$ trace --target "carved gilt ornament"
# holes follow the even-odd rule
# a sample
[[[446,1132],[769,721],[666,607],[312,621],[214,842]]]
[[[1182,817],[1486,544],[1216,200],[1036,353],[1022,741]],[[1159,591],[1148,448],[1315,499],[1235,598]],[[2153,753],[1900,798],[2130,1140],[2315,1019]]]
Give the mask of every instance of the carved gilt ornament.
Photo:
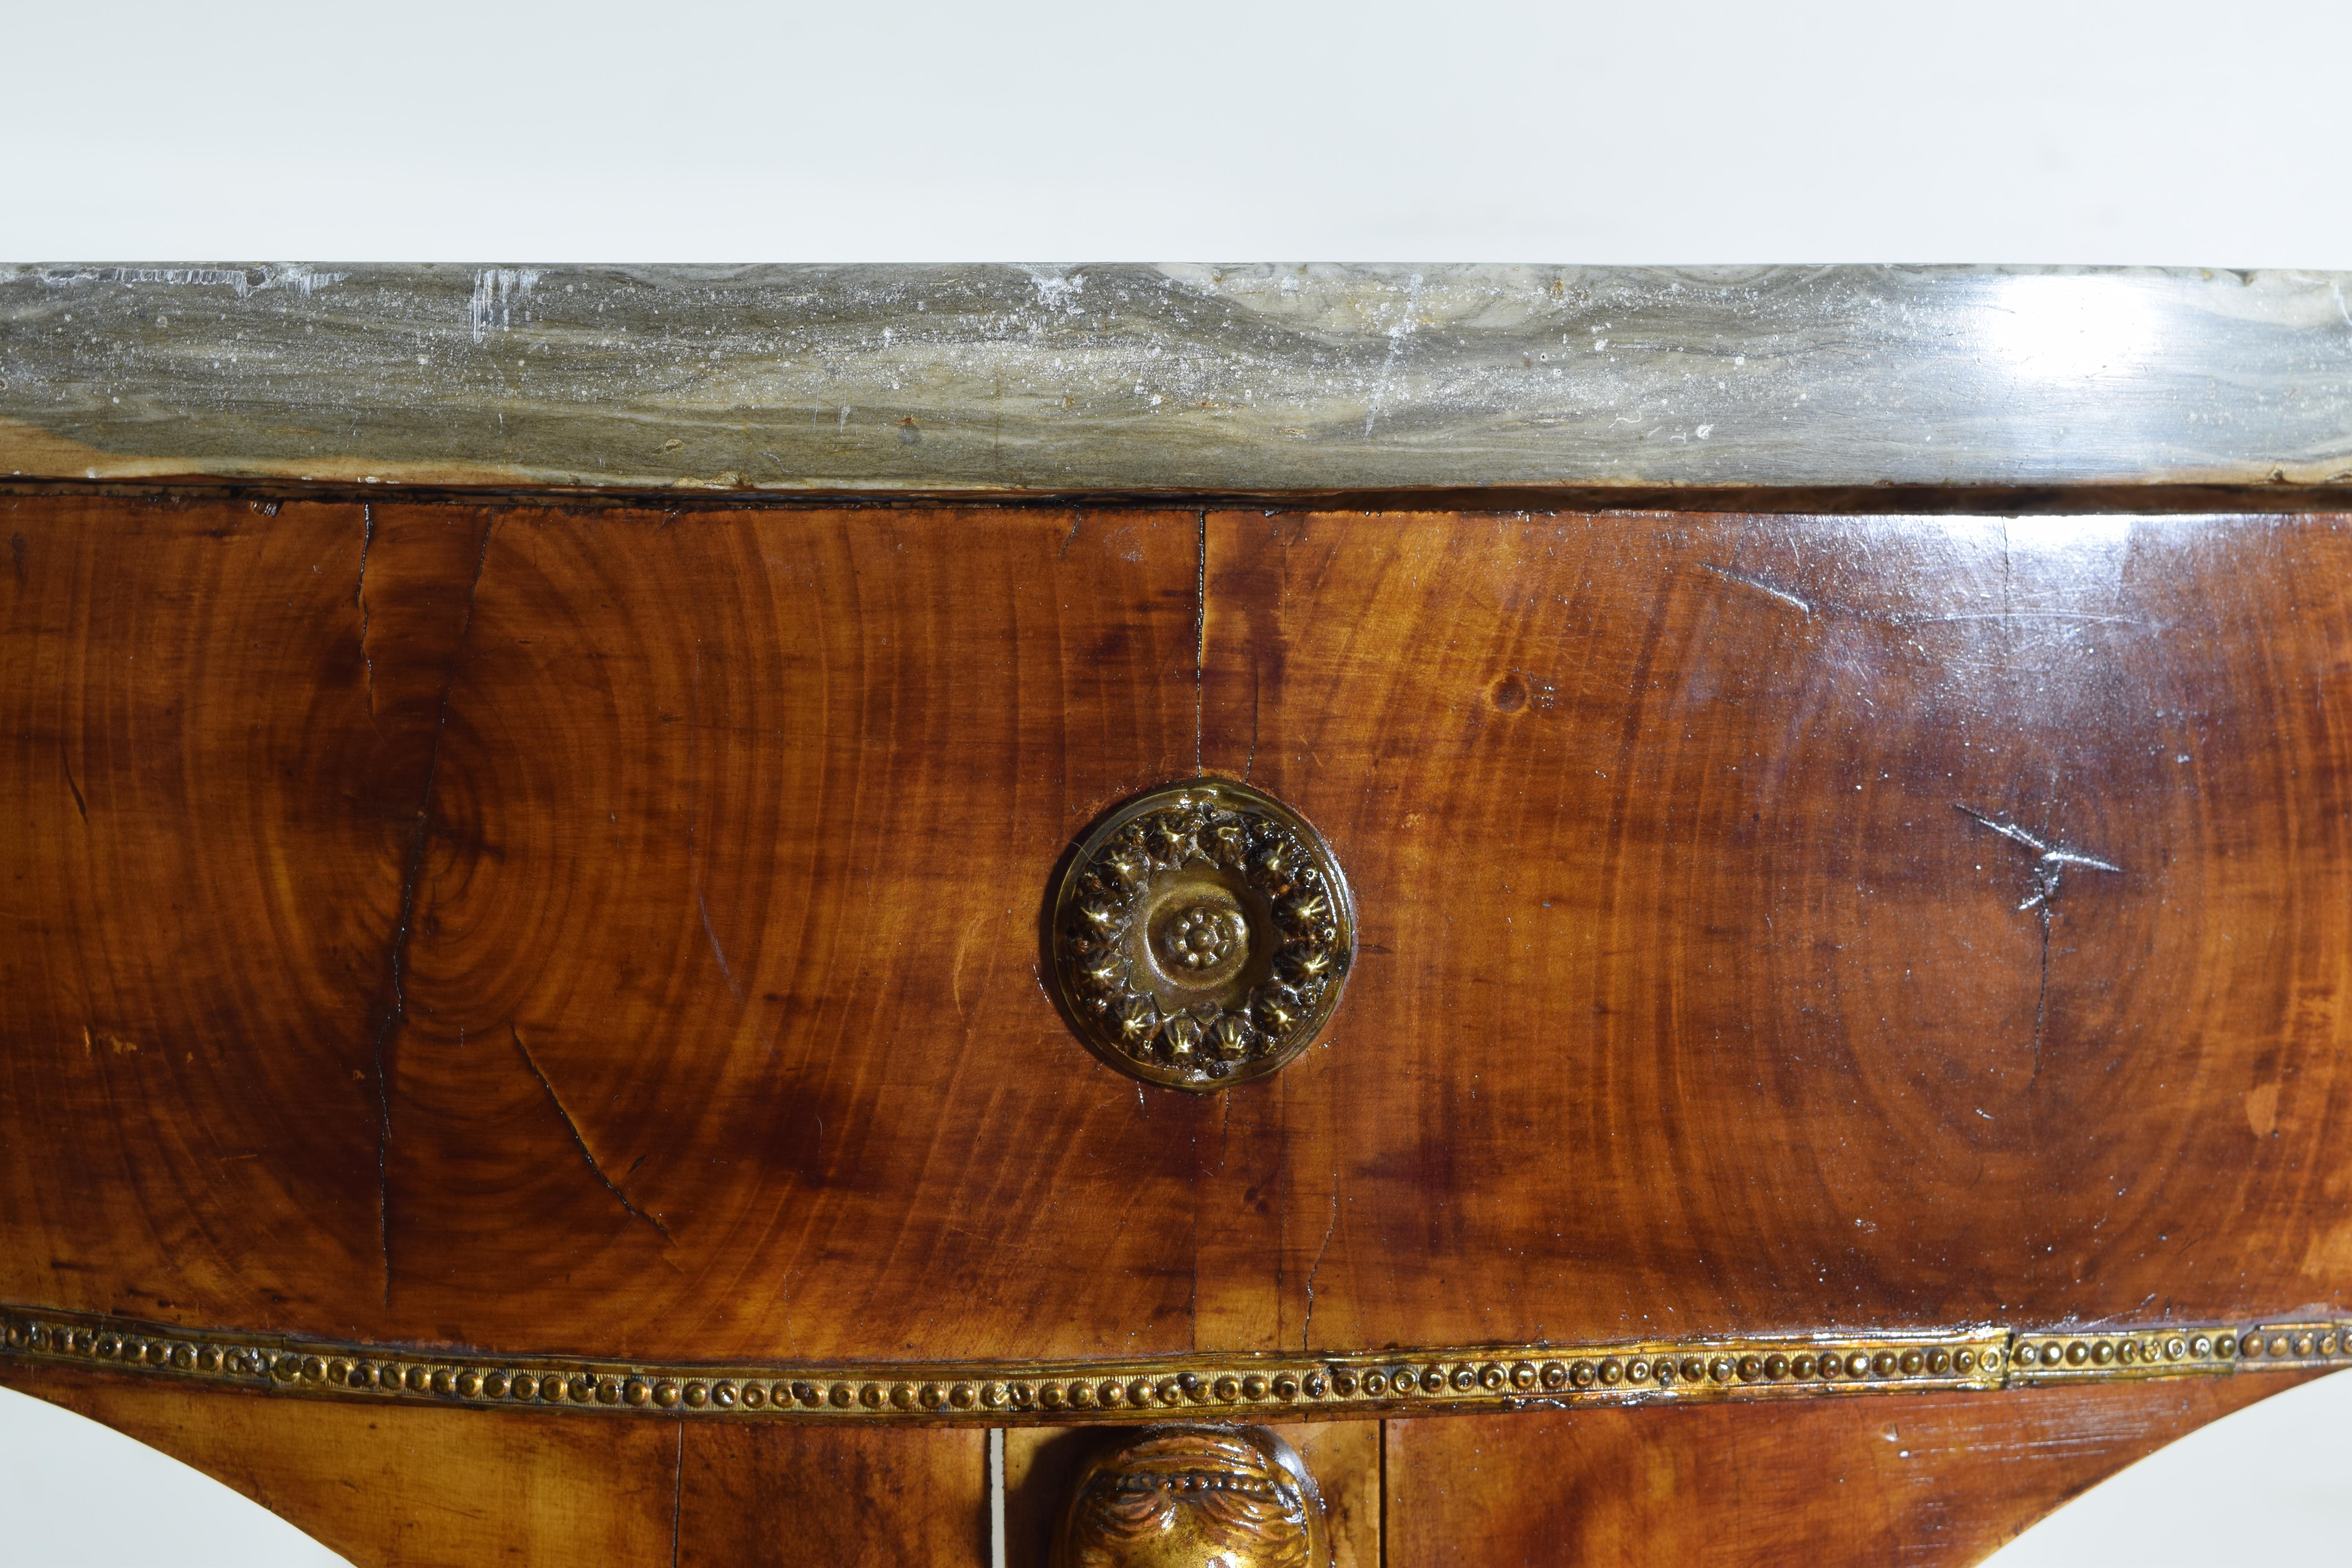
[[[1318,1488],[1297,1451],[1272,1431],[1254,1426],[1191,1425],[1144,1428],[1133,1440],[1093,1458],[1082,1468],[1055,1542],[1051,1568],[1327,1568],[1331,1559]]]

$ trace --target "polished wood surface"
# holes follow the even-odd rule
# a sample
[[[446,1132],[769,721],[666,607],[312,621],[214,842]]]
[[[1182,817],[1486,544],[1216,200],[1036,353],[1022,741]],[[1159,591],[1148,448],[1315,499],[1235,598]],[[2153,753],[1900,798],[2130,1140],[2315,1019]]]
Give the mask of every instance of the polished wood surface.
[[[1581,1563],[1654,1568],[1814,1568],[1841,1563],[1952,1568],[1978,1562],[2061,1503],[2162,1445],[2290,1384],[2268,1379],[2213,1384],[2038,1390],[1990,1404],[1924,1395],[1761,1408],[1624,1409],[1566,1416],[1486,1416],[1387,1423],[1387,1557],[1389,1568],[1544,1568]],[[2251,1500],[2218,1495],[2181,1500],[2183,1509],[2227,1510]]]
[[[784,1426],[710,1431],[671,1421],[620,1423],[507,1413],[304,1405],[235,1394],[153,1388],[132,1380],[12,1366],[0,1369],[0,1382],[98,1420],[184,1462],[268,1508],[360,1568],[468,1568],[486,1563],[611,1564],[613,1568],[743,1568],[764,1563],[822,1563],[847,1568],[982,1568],[990,1561],[983,1432],[822,1433]]]
[[[1290,1342],[1319,1345],[1905,1323],[2324,1310],[2352,1294],[2352,1157],[2346,1151],[2352,855],[2347,816],[2352,613],[2342,520],[1265,516],[1209,518],[1203,760],[1293,802],[1333,843],[1357,890],[1364,950],[1331,1037],[1262,1104],[1262,1244],[1278,1267],[1217,1273],[1213,1300],[1237,1297]],[[2048,858],[1996,825],[2119,869]]]
[[[2352,860],[2345,821],[2352,551],[2334,516],[2049,520],[906,510],[703,511],[16,495],[0,510],[0,698],[13,834],[0,847],[0,1175],[12,1221],[0,1299],[188,1322],[504,1350],[678,1357],[1039,1356],[2325,1312],[2352,1305],[2352,1166],[2343,1072]],[[1086,1054],[1039,987],[1036,923],[1057,857],[1113,801],[1200,767],[1268,787],[1323,830],[1358,890],[1362,952],[1327,1036],[1268,1082],[1209,1099],[1148,1091]]]
[[[1130,1082],[1094,1069],[1035,986],[1035,907],[1056,854],[1103,799],[1193,762],[1198,521],[1190,515],[792,513],[751,520],[231,503],[25,500],[14,505],[1,694],[15,747],[5,897],[19,938],[0,955],[0,1116],[16,1243],[0,1251],[0,1297],[384,1338],[701,1356],[1089,1350],[1189,1342],[1190,1268],[1166,1239],[1193,1227],[1190,1178],[1220,1107],[1143,1108]]]
[[[801,1563],[858,1567],[985,1568],[990,1563],[989,1505],[984,1433],[978,1430],[854,1433],[775,1426],[707,1431],[681,1426],[676,1568],[742,1568]]]
[[[940,506],[709,510],[593,504],[20,493],[0,498],[0,791],[19,830],[0,840],[0,1301],[213,1328],[525,1356],[923,1362],[2327,1318],[2352,1312],[2352,1153],[2346,1152],[2352,550],[2336,515],[2077,517],[1380,513]],[[1325,1489],[1339,1563],[1967,1561],[2150,1446],[2294,1380],[2291,1373],[2147,1384],[1286,1426]],[[6,1381],[141,1436],[261,1500],[357,1562],[986,1562],[986,1436],[410,1408],[210,1393],[8,1363]],[[1205,1098],[1146,1089],[1087,1053],[1042,985],[1040,919],[1061,857],[1103,811],[1140,789],[1203,772],[1251,782],[1311,818],[1356,889],[1360,953],[1331,1028],[1270,1079]],[[1035,1562],[1092,1434],[1011,1435],[1007,1550]]]
[[[2033,1391],[1992,1400],[1921,1394],[1774,1405],[1633,1409],[1283,1426],[1322,1491],[1336,1568],[1612,1563],[1624,1568],[1893,1563],[1948,1565],[1974,1563],[2047,1511],[2160,1445],[2297,1381],[2246,1379]],[[981,1564],[991,1562],[982,1432],[866,1433],[768,1427],[714,1432],[669,1422],[323,1405],[157,1387],[131,1379],[9,1366],[0,1381],[117,1427],[251,1496],[358,1565],[579,1562],[740,1567],[773,1563]],[[1053,1531],[1084,1458],[1122,1440],[1116,1431],[1031,1427],[1007,1434],[1005,1568],[1045,1568]],[[2184,1506],[2227,1509],[2240,1500],[2209,1497]]]
[[[465,1568],[482,1563],[612,1563],[616,1568],[655,1568],[670,1563],[679,1519],[679,1427],[674,1423],[616,1424],[478,1413],[292,1404],[262,1396],[159,1388],[127,1379],[12,1366],[0,1371],[7,1385],[87,1415],[181,1460],[268,1508],[359,1568]]]

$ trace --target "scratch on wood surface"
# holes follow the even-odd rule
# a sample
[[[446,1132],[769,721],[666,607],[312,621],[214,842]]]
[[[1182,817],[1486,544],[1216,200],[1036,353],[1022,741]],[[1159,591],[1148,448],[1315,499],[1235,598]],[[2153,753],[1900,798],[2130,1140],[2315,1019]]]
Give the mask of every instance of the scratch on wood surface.
[[[713,928],[705,894],[698,891],[697,900],[702,924],[709,945],[723,978],[737,1003],[741,1004],[745,999],[743,990],[734,975],[726,955]]]
[[[69,757],[62,738],[59,742],[59,752],[61,766],[72,797],[83,823],[88,826],[89,818],[86,802],[71,770]]]
[[[591,1172],[628,1214],[652,1226],[667,1242],[672,1237],[661,1220],[638,1207],[620,1186],[606,1174],[583,1131],[563,1103],[551,1082],[536,1061],[514,1022],[509,1021],[509,1034],[520,1056],[538,1082]]]
[[[2048,842],[2011,821],[1991,817],[1958,802],[1954,806],[1982,826],[2034,853],[2034,889],[2018,908],[2021,912],[2046,907],[2056,895],[2064,867],[2074,866],[2120,874],[2123,868],[2108,861]]]
[[[1189,1246],[1191,1270],[1187,1313],[1191,1348],[1196,1352],[1200,1349],[1198,1304],[1200,1278],[1200,1223],[1203,1184],[1200,1178],[1201,1165],[1199,1149],[1200,1117],[1190,1117],[1190,1145],[1193,1175]]]
[[[1244,784],[1250,783],[1254,773],[1255,758],[1259,741],[1262,689],[1261,676],[1256,659],[1253,657],[1252,665],[1253,698],[1251,738],[1243,777]]]
[[[1793,606],[1809,617],[1813,614],[1813,606],[1803,598],[1762,578],[1708,563],[1701,563],[1706,570],[1727,580],[1750,588]]]
[[[1888,617],[1893,624],[1906,626],[1976,622],[2012,623],[2036,621],[2050,621],[2080,624],[2149,626],[2152,623],[2134,616],[2053,610],[2002,610],[1995,612],[1916,616],[1897,615]]]
[[[677,1423],[676,1443],[674,1448],[673,1538],[672,1547],[672,1568],[678,1568],[682,1531],[683,1447],[684,1421],[680,1418]]]
[[[1339,1201],[1335,1169],[1333,1188],[1330,1194],[1329,1215],[1326,1233],[1308,1275],[1306,1286],[1306,1310],[1302,1331],[1301,1352],[1309,1348],[1311,1342],[1311,1328],[1318,1278],[1336,1230]]]
[[[973,939],[982,926],[994,917],[990,911],[982,911],[966,921],[959,939],[950,965],[951,1000],[960,1016],[966,1015],[961,986],[962,973]]]
[[[2032,1041],[2029,1088],[2038,1081],[2045,1037],[2051,970],[2053,905],[2066,868],[2073,865],[2120,875],[2122,868],[2108,861],[2054,844],[2011,821],[1993,817],[1957,801],[1953,805],[1977,823],[2034,854],[2032,889],[2017,912],[2035,912],[2040,928],[2040,969]]]
[[[362,540],[354,594],[354,603],[359,614],[359,647],[364,671],[366,710],[373,723],[376,716],[373,658],[370,647],[371,612],[366,597],[365,584],[373,536],[372,503],[362,503]]]

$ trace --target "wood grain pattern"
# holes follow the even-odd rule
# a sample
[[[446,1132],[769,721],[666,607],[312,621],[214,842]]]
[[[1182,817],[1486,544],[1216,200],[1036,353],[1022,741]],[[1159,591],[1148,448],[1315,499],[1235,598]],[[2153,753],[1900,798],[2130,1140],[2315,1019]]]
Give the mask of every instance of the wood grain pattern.
[[[0,689],[14,835],[0,842],[0,1175],[12,1217],[0,1300],[381,1342],[685,1360],[1008,1357],[1524,1342],[1966,1323],[2276,1318],[2352,1308],[2352,1156],[2345,1152],[2352,551],[2335,516],[2137,521],[775,510],[709,513],[17,497],[5,502]],[[1318,822],[1357,886],[1363,953],[1331,1031],[1267,1084],[1212,1099],[1151,1092],[1093,1061],[1039,985],[1036,917],[1062,849],[1110,802],[1200,766],[1252,778]],[[2120,868],[2044,859],[1969,810]]]
[[[615,1568],[670,1568],[679,1512],[679,1427],[669,1422],[620,1424],[484,1413],[304,1405],[235,1394],[157,1389],[129,1379],[0,1367],[6,1384],[95,1419],[190,1465],[268,1508],[359,1568],[475,1568],[481,1563],[607,1563]]]
[[[898,493],[1276,494],[1496,487],[2294,485],[2352,483],[2352,383],[2345,369],[2340,274],[2142,269],[1848,267],[1652,269],[1534,266],[270,267],[0,267],[0,476],[72,480],[217,478],[407,484]]]
[[[1990,1402],[1902,1395],[1849,1405],[1616,1410],[1570,1417],[1490,1416],[1388,1423],[1387,1563],[1393,1568],[1810,1568],[1840,1563],[1955,1568],[1979,1561],[2053,1508],[2168,1441],[2291,1384],[2289,1379],[2036,1391]],[[2220,1496],[2182,1499],[2182,1508],[2231,1509],[2241,1500]]]
[[[289,506],[270,518],[238,505],[18,500],[5,636],[12,804],[5,988],[6,1167],[17,1239],[0,1258],[5,1296],[402,1340],[771,1356],[1188,1343],[1191,1268],[1166,1243],[1191,1229],[1192,1152],[1217,1106],[1146,1104],[1076,1046],[1036,987],[1034,919],[1040,881],[1072,833],[1111,798],[1193,763],[1197,525],[1192,516],[977,515],[951,531],[882,512],[705,520]]]
[[[0,499],[0,793],[17,831],[0,837],[0,1300],[193,1324],[506,1352],[699,1359],[1010,1358],[2332,1314],[2351,1310],[2352,544],[2336,515],[2067,518],[1353,514],[958,508],[706,510],[15,494]],[[1465,1562],[1652,1552],[1654,1561],[1962,1561],[2154,1442],[2292,1381],[2288,1375],[2125,1388],[1559,1415],[1296,1428],[1362,1563]],[[12,1368],[10,1380],[189,1457],[361,1561],[978,1561],[981,1434],[807,1432],[262,1401]],[[1037,918],[1064,847],[1121,796],[1206,768],[1273,790],[1324,830],[1356,888],[1361,954],[1332,1030],[1270,1081],[1213,1098],[1150,1091],[1097,1062],[1065,1029],[1040,984]],[[1030,1522],[1067,1439],[1016,1439]]]
[[[300,1405],[233,1394],[158,1390],[129,1379],[12,1367],[0,1369],[0,1382],[107,1424],[205,1472],[267,1507],[361,1568],[444,1564],[603,1563],[620,1568],[737,1568],[799,1562],[862,1568],[916,1563],[943,1568],[982,1568],[987,1562],[984,1432],[820,1432],[782,1427],[689,1431],[672,1421],[617,1423],[514,1414]]]
[[[1328,1424],[1277,1428],[1305,1456],[1324,1493],[1338,1568],[1462,1564],[1969,1563],[2057,1505],[2158,1446],[2300,1379],[2237,1379],[2127,1387],[2040,1390],[1993,1400],[1898,1395],[1852,1403],[1626,1410],[1388,1422]],[[120,1429],[225,1481],[360,1565],[582,1561],[740,1565],[768,1562],[980,1563],[987,1559],[981,1432],[820,1432],[783,1427],[684,1431],[676,1424],[309,1404],[161,1388],[118,1377],[5,1368],[5,1382]],[[1009,1565],[1042,1568],[1055,1517],[1086,1446],[1118,1439],[1103,1430],[1029,1428],[1008,1434]]]
[[[1210,518],[1203,757],[1302,809],[1332,842],[1358,892],[1362,953],[1328,1040],[1279,1077],[1282,1132],[1247,1174],[1286,1205],[1276,1268],[1285,1342],[1329,1346],[1781,1328],[2298,1310],[2352,1293],[2352,1167],[2345,1145],[2352,853],[2346,828],[2352,554],[2338,520],[1822,520],[1723,517],[1312,517],[1236,512]],[[2121,868],[2046,861],[1970,811]]]
[[[2,1262],[12,1291],[79,1294],[159,1310],[246,1313],[266,1300],[292,1318],[344,1322],[374,1268],[377,1184],[371,1043],[381,1028],[406,856],[430,768],[451,626],[430,572],[377,571],[379,621],[364,647],[356,589],[368,541],[362,507],[289,506],[275,520],[244,505],[111,504],[97,511],[16,500],[3,513],[10,551],[0,697],[12,745],[5,788],[12,832],[0,840],[13,938],[0,960],[0,1112],[14,1238]],[[442,549],[464,519],[419,531],[420,550],[451,572],[468,551]],[[376,712],[367,710],[370,651],[376,662]]]
[[[764,1564],[809,1563],[835,1568],[989,1568],[986,1433],[979,1430],[865,1433],[771,1426],[684,1433],[677,1568],[753,1568]]]

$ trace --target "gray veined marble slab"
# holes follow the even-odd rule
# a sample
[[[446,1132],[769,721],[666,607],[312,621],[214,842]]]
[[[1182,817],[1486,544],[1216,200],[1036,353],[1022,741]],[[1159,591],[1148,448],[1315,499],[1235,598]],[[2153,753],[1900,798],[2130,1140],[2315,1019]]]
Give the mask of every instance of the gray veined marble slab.
[[[2352,274],[1858,267],[1678,270],[1520,266],[438,267],[280,265],[0,267],[0,478],[116,480],[193,477],[369,483],[973,495],[1115,491],[1208,494],[1421,489],[2207,484],[2306,487],[2352,482]]]

